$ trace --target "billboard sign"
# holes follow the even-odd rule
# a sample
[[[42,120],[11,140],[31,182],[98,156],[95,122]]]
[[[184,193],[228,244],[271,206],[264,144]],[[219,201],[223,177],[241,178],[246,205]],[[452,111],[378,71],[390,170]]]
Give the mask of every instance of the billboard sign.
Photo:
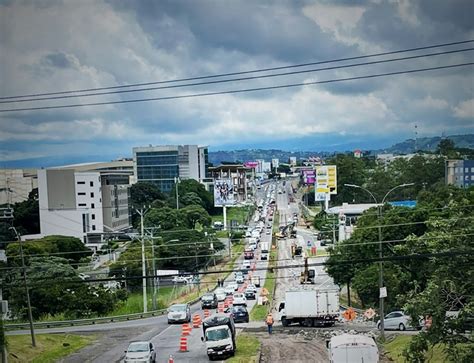
[[[219,179],[214,181],[214,204],[216,207],[223,206],[230,206],[235,205],[233,184],[231,179]]]
[[[244,163],[244,166],[248,168],[251,168],[256,169],[258,166],[258,162],[254,161],[248,161]]]
[[[316,184],[317,184],[316,188],[328,188],[330,194],[337,194],[337,170],[335,165],[326,165],[324,166],[320,166],[316,167]]]
[[[311,169],[312,170],[303,170],[303,182],[306,184],[314,185],[316,180],[315,171]]]

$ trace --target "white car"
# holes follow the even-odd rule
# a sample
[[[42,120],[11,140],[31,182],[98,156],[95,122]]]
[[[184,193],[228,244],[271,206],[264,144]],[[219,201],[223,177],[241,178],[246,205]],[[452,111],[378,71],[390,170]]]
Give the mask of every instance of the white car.
[[[217,297],[218,301],[224,301],[226,297],[226,290],[225,292],[224,288],[218,288],[214,291]]]
[[[191,317],[190,306],[187,304],[174,304],[168,308],[168,313],[167,317],[168,321],[168,325],[174,322],[189,322],[191,321]]]
[[[154,347],[152,343],[148,341],[138,341],[134,342],[131,342],[128,348],[125,352],[125,356],[124,363],[133,363],[143,362],[150,363],[155,363],[156,359],[156,353]]]
[[[247,290],[251,290],[255,292],[256,294],[257,292],[257,288],[254,284],[250,284],[247,286]]]
[[[242,293],[234,293],[233,296],[233,304],[234,306],[238,305],[242,305],[247,306],[247,301],[244,294]]]
[[[402,330],[420,328],[422,325],[421,320],[417,326],[413,326],[411,321],[411,317],[405,314],[401,311],[395,311],[388,314],[384,317],[384,329],[390,330],[388,329]],[[380,319],[377,323],[377,328],[380,329]]]
[[[238,274],[236,274],[235,279],[236,283],[239,284],[243,284],[244,280],[244,277],[242,273]]]
[[[174,282],[172,283],[189,283],[193,280],[193,276],[174,276],[172,281]]]
[[[224,289],[226,295],[231,295],[236,291],[237,285],[238,284],[230,283],[232,284],[228,284]]]

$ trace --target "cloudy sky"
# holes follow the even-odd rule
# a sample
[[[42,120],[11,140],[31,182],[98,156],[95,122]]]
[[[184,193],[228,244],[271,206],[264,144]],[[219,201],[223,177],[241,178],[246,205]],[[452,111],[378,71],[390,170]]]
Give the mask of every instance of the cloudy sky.
[[[155,0],[132,1],[126,0],[40,0],[30,1],[0,0],[0,97],[4,97],[145,83],[255,70],[345,58],[474,39],[474,0],[265,1],[243,0]],[[462,134],[474,132],[474,74],[472,65],[424,72],[250,92],[144,102],[42,110],[0,112],[0,163],[34,158],[105,159],[131,155],[132,146],[185,143],[208,145],[213,150],[247,147],[277,147],[282,149],[329,150],[357,146],[367,149],[388,146],[395,142],[414,137],[416,124],[419,136]],[[474,62],[473,50],[421,58],[248,80],[85,97],[9,103],[11,99],[1,98],[0,110],[165,97],[325,81]],[[463,44],[369,58],[218,78],[153,85],[144,88],[301,71],[463,49],[474,48],[473,42]]]

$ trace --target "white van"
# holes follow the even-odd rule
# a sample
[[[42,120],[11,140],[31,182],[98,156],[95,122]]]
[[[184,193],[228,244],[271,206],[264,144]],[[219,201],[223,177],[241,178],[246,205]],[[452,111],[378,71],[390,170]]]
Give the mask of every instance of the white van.
[[[332,337],[330,341],[327,342],[327,346],[329,355],[330,363],[350,363],[354,362],[375,363],[379,363],[379,355],[378,348],[375,342],[372,338],[363,335],[344,334]]]

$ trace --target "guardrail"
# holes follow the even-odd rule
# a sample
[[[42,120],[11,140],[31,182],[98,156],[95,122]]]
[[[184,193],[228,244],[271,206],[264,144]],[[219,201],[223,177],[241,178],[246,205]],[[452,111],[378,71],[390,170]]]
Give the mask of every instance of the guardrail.
[[[33,324],[35,328],[49,328],[65,326],[95,325],[96,324],[115,322],[142,319],[156,316],[160,316],[166,313],[167,309],[163,309],[144,313],[137,313],[107,317],[103,317],[84,319],[67,320],[61,321],[40,322],[36,322]],[[11,324],[5,324],[4,326],[6,330],[15,330],[28,329],[30,328],[29,323],[15,323]]]
[[[137,313],[122,315],[105,317],[101,317],[85,319],[66,320],[62,321],[38,322],[34,322],[33,324],[35,328],[44,329],[57,327],[74,326],[80,326],[100,324],[115,322],[135,320],[164,315],[167,311],[167,309],[162,309],[153,311],[145,313]],[[7,331],[15,330],[30,329],[29,323],[14,323],[12,324],[5,324],[4,327]],[[201,299],[197,298],[186,303],[193,305]]]

